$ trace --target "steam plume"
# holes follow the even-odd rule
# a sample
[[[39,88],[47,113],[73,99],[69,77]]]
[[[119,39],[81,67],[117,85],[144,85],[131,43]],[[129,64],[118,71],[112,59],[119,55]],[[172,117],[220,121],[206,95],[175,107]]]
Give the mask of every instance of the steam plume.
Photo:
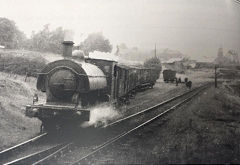
[[[74,32],[71,30],[65,30],[64,37],[64,41],[73,41]]]
[[[110,121],[119,117],[120,115],[119,113],[113,106],[105,104],[104,104],[96,106],[92,110],[91,108],[90,115],[90,119],[89,121],[82,124],[82,127],[87,127],[92,126],[97,127],[105,125]]]

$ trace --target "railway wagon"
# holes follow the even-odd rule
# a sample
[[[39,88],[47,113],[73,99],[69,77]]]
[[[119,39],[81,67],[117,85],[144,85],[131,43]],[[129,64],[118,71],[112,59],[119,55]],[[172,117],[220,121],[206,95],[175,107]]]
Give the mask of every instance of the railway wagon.
[[[140,68],[140,79],[139,81],[141,85],[140,84],[140,88],[148,87],[153,88],[154,84],[155,86],[156,81],[159,77],[160,73],[160,71],[153,68]]]
[[[159,80],[160,74],[160,70],[158,70],[154,68],[153,68],[149,70],[150,76],[148,80],[151,85],[151,87],[152,89],[155,84],[157,80],[158,78]]]
[[[169,69],[167,69],[163,71],[163,78],[164,82],[174,82],[176,79],[176,71]]]
[[[120,103],[124,102],[125,103],[129,103],[129,98],[133,97],[134,94],[138,91],[145,88],[151,88],[155,85],[156,81],[159,77],[160,71],[158,70],[141,67],[119,65],[118,65],[116,67],[117,76],[116,77],[116,85],[115,90],[117,98],[117,102]]]
[[[64,44],[63,55],[63,59],[52,62],[46,65],[38,75],[37,84],[37,89],[46,93],[46,103],[37,103],[38,98],[34,97],[33,104],[26,106],[26,115],[30,117],[36,117],[42,121],[43,127],[48,131],[58,127],[73,126],[89,120],[91,107],[95,106],[101,102],[109,102],[117,104],[125,103],[129,102],[129,98],[139,89],[149,87],[153,87],[159,76],[159,71],[149,68],[141,68],[119,65],[116,61],[78,57],[78,55],[72,55],[72,50],[73,42],[68,41],[63,43]]]

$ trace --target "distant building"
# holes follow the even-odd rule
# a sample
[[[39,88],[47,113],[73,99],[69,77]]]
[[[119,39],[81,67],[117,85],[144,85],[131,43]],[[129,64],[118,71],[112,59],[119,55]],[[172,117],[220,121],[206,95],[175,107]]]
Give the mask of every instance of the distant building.
[[[213,62],[196,62],[196,66],[195,67],[196,69],[205,68],[214,68],[214,66],[215,66]]]
[[[171,58],[166,61],[162,62],[165,63],[170,63],[168,64],[180,61],[184,60],[183,59],[182,57],[178,57],[174,58]]]
[[[235,64],[239,64],[239,57],[236,51],[232,50],[229,50],[226,55],[226,57],[230,59],[231,63]]]
[[[186,70],[187,69],[195,68],[196,66],[196,62],[195,60],[191,60],[187,58],[171,58],[173,59],[169,59],[168,61],[162,63],[162,65],[165,67],[163,68],[170,69],[177,71],[179,73],[184,73]]]
[[[224,56],[223,53],[223,48],[221,46],[218,50],[218,57],[221,58]]]
[[[224,57],[223,48],[220,47],[218,50],[218,52],[217,56],[215,60],[215,63],[219,65],[235,65],[240,63],[240,60],[238,55],[237,52],[236,52],[233,50],[229,50],[225,55]]]
[[[191,69],[196,67],[196,60],[191,60],[184,58],[182,61],[183,65],[188,69]]]
[[[225,64],[229,61],[228,60],[223,54],[223,49],[221,46],[218,50],[217,57],[215,60],[215,63],[221,65]]]

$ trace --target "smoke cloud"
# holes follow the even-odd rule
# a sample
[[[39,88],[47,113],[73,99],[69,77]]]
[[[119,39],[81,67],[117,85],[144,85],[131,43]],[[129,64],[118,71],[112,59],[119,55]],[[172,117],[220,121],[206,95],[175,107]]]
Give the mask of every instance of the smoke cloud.
[[[73,41],[73,38],[74,34],[73,30],[65,30],[64,41]]]
[[[131,60],[125,59],[121,57],[111,53],[100,52],[98,51],[93,51],[95,52],[90,52],[89,55],[90,58],[98,59],[111,60],[118,62],[120,64],[132,66],[130,65],[142,65],[143,63],[143,62]]]
[[[120,113],[111,105],[105,103],[103,104],[102,104],[92,108],[90,111],[90,120],[88,122],[84,122],[82,125],[83,128],[92,126],[97,127],[103,126],[107,124],[112,120],[117,118],[120,117]]]

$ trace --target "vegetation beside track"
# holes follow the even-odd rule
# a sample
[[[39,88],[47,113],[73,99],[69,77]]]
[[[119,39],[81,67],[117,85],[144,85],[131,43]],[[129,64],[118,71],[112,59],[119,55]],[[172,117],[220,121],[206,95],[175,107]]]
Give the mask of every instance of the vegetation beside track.
[[[153,123],[151,127],[145,128],[134,135],[126,138],[125,143],[119,143],[113,146],[111,150],[106,151],[100,160],[98,158],[98,163],[102,164],[118,162],[120,164],[157,164],[162,163],[166,164],[173,163],[212,163],[216,164],[221,163],[240,163],[240,147],[239,143],[240,139],[240,124],[239,126],[240,109],[233,109],[226,104],[227,99],[225,98],[226,101],[219,100],[219,93],[223,91],[225,94],[227,89],[223,87],[216,89],[212,87],[193,99],[192,101],[154,123]],[[237,99],[240,98],[233,93],[229,92],[228,94]],[[225,97],[222,94],[221,97]]]
[[[10,74],[26,75],[27,73],[27,76],[37,77],[37,73],[45,66],[46,62],[47,61],[43,58],[41,53],[31,51],[19,50],[1,50],[0,53],[0,71],[3,72],[12,73]]]
[[[26,140],[36,135],[39,131],[40,123],[38,120],[25,117],[24,113],[24,109],[25,105],[31,103],[33,95],[36,91],[35,87],[36,79],[34,78],[28,78],[26,83],[24,80],[25,76],[13,75],[6,73],[0,73],[0,150],[1,150]],[[42,95],[39,93],[40,97]]]

